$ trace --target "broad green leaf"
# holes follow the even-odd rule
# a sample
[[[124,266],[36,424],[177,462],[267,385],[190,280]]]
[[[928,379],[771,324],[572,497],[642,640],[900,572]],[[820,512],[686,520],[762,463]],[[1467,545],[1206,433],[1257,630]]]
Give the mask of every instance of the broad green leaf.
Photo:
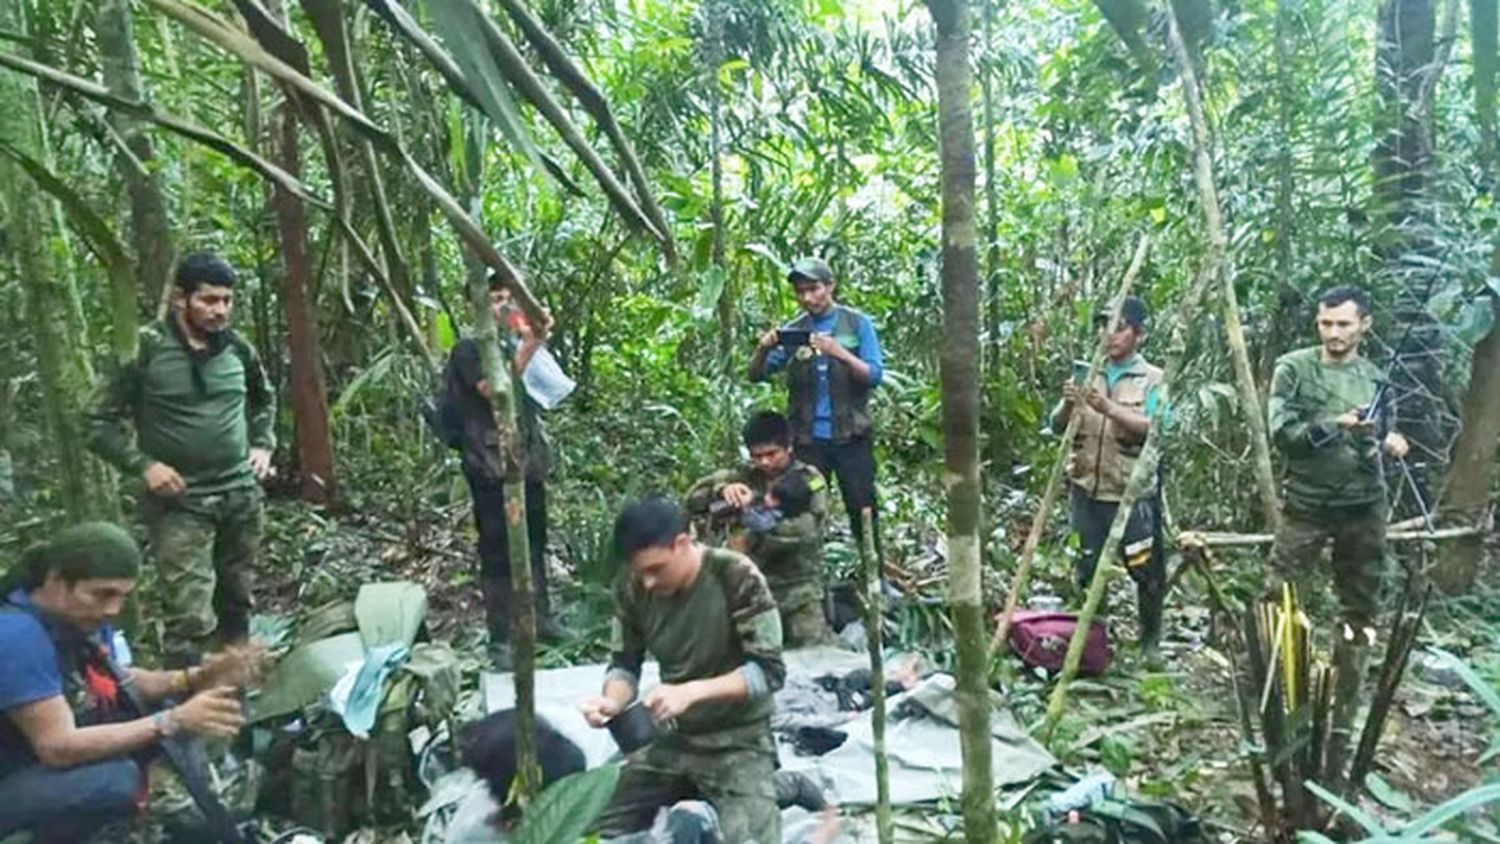
[[[1350,803],[1313,781],[1309,780],[1304,783],[1304,787],[1335,809],[1348,817],[1372,835],[1377,836],[1385,836],[1387,832],[1380,822]]]
[[[1461,341],[1470,346],[1476,345],[1486,337],[1492,329],[1495,317],[1491,297],[1483,296],[1468,301],[1462,307],[1458,314],[1454,327],[1455,334]]]
[[[513,844],[576,844],[592,826],[612,796],[620,774],[620,765],[614,764],[573,774],[548,786],[526,810],[521,825],[508,840]]]
[[[1373,798],[1385,806],[1408,816],[1416,810],[1416,804],[1408,795],[1396,789],[1376,773],[1372,772],[1366,775],[1364,785]]]
[[[1428,651],[1435,655],[1442,663],[1460,676],[1478,698],[1488,706],[1495,717],[1500,718],[1500,693],[1493,685],[1478,674],[1465,660],[1450,652],[1433,646]]]
[[[723,268],[718,266],[710,266],[700,277],[698,298],[695,308],[695,313],[700,319],[713,313],[722,294],[727,280],[727,274]]]
[[[1416,840],[1418,836],[1437,829],[1453,818],[1485,805],[1500,801],[1500,784],[1493,784],[1472,789],[1436,807],[1401,830],[1402,840]]]
[[[507,84],[489,52],[480,22],[472,5],[466,2],[439,1],[425,4],[435,29],[446,45],[475,96],[482,111],[521,152],[540,170],[547,170]]]

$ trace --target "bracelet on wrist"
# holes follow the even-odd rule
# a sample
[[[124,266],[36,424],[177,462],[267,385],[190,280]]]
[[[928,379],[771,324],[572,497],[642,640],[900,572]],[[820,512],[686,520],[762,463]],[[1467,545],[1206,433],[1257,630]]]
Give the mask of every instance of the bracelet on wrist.
[[[178,725],[175,715],[175,707],[154,712],[151,717],[158,738],[169,738],[176,734]]]

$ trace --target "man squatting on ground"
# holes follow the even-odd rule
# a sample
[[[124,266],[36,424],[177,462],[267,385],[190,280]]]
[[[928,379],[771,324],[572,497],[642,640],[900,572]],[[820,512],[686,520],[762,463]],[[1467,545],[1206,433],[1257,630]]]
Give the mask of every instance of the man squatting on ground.
[[[1106,337],[1106,363],[1102,370],[1088,386],[1071,380],[1062,385],[1063,398],[1049,419],[1054,433],[1064,433],[1074,412],[1080,415],[1067,460],[1073,527],[1080,539],[1080,555],[1075,568],[1075,580],[1083,590],[1090,582],[1129,479],[1152,423],[1160,412],[1163,371],[1147,362],[1138,350],[1145,337],[1148,315],[1144,302],[1133,295],[1123,301],[1119,323],[1110,326],[1108,313],[1096,316],[1095,325]],[[1154,488],[1137,500],[1127,523],[1119,556],[1137,587],[1141,651],[1154,659],[1160,639],[1166,579],[1165,562],[1160,534],[1159,489]],[[1080,381],[1085,373],[1074,375]]]
[[[743,429],[743,439],[751,460],[748,464],[716,472],[696,482],[686,496],[686,510],[695,517],[711,516],[725,508],[743,526],[730,541],[743,543],[739,549],[753,560],[765,576],[780,612],[785,645],[794,648],[825,643],[832,639],[825,613],[825,582],[822,552],[824,519],[826,515],[826,481],[817,469],[794,458],[789,423],[781,414],[766,410],[752,416]],[[766,507],[767,494],[774,495],[776,486],[800,478],[809,497],[804,512],[793,512],[779,499],[774,507]]]
[[[478,536],[478,553],[491,660],[497,670],[510,670],[511,657],[509,645],[513,590],[505,495],[506,467],[490,397],[494,390],[485,377],[478,341],[467,337],[453,346],[445,376],[445,389],[462,417],[462,465],[470,490]],[[551,447],[540,424],[540,408],[522,389],[523,398],[516,417],[525,443],[524,490],[528,538],[539,636],[551,642],[566,638],[566,632],[552,615],[546,574],[547,514],[546,478],[551,466]],[[489,284],[491,313],[502,336],[502,348],[517,373],[524,372],[552,326],[551,317],[542,331],[536,331],[514,305],[512,295],[497,276],[491,275]]]
[[[146,792],[146,768],[160,739],[180,732],[212,738],[232,737],[244,723],[238,693],[253,678],[253,661],[235,650],[206,658],[201,666],[169,671],[127,670],[143,700],[163,708],[151,715],[126,720],[121,694],[106,661],[117,660],[112,622],[135,585],[141,556],[132,538],[118,526],[95,521],[65,529],[43,545],[31,549],[0,583],[0,736],[0,836],[24,830],[39,844],[82,841],[108,824],[134,815]]]
[[[209,252],[188,255],[177,265],[169,315],[139,330],[139,354],[99,384],[88,415],[90,447],[125,475],[142,477],[147,491],[140,502],[158,572],[168,666],[192,665],[217,640],[224,644],[246,641],[253,607],[252,576],[263,528],[263,496],[257,481],[270,476],[274,436],[275,398],[255,349],[229,326],[238,277],[225,261]]]
[[[641,667],[648,653],[658,660],[663,681],[641,700],[660,727],[652,743],[628,756],[614,795],[598,823],[603,836],[617,836],[649,828],[659,810],[685,799],[706,799],[717,812],[726,844],[781,841],[774,781],[776,754],[769,723],[774,693],[784,683],[780,616],[762,574],[747,557],[732,551],[701,546],[690,537],[682,509],[666,498],[650,498],[627,505],[615,522],[615,550],[626,564],[616,585],[617,611],[612,634],[612,656],[601,695],[581,704],[585,719],[600,728],[636,699]]]

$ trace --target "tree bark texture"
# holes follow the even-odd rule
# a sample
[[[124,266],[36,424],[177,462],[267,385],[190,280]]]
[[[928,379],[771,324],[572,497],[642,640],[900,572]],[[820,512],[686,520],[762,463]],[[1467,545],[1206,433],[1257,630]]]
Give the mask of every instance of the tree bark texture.
[[[511,567],[511,637],[516,713],[516,793],[523,808],[540,792],[541,774],[536,745],[535,678],[536,619],[529,536],[527,528],[524,468],[526,464],[525,439],[518,423],[518,400],[524,388],[509,362],[502,358],[491,306],[485,265],[468,256],[470,305],[475,326],[474,336],[480,350],[484,375],[491,387],[490,399],[505,468],[505,514]]]
[[[1268,390],[1277,357],[1286,346],[1287,323],[1294,318],[1300,300],[1293,277],[1294,179],[1293,143],[1295,120],[1292,16],[1287,0],[1276,0],[1274,15],[1274,37],[1277,84],[1277,149],[1275,173],[1275,203],[1274,306],[1266,323],[1266,331],[1262,339],[1257,381],[1264,390]]]
[[[1426,308],[1440,276],[1431,229],[1430,188],[1434,150],[1430,84],[1441,69],[1436,61],[1435,0],[1383,0],[1379,10],[1375,64],[1378,101],[1375,122],[1376,146],[1373,157],[1375,217],[1382,225],[1379,247],[1389,277],[1395,284],[1392,336],[1400,338],[1390,350],[1389,377],[1396,391],[1399,425],[1413,445],[1409,459],[1419,483],[1441,475],[1446,463],[1445,449],[1454,432],[1448,415],[1443,367],[1443,329]]]
[[[1497,0],[1470,0],[1469,5],[1472,40],[1473,83],[1476,120],[1480,130],[1479,164],[1482,170],[1489,172],[1494,164],[1496,116],[1497,43],[1498,28]]]
[[[4,205],[9,214],[7,238],[23,294],[23,308],[31,328],[46,425],[51,434],[52,453],[57,455],[62,503],[69,517],[75,520],[104,515],[108,512],[100,469],[88,456],[80,422],[91,391],[93,375],[88,356],[88,344],[56,201],[37,188],[19,165],[6,158],[0,160],[0,187],[7,195]],[[50,168],[50,149],[41,119],[41,101],[35,81],[27,76],[0,72],[0,140]],[[28,30],[21,2],[0,1],[0,30],[24,35]]]
[[[140,318],[150,319],[168,293],[175,255],[170,220],[161,178],[155,166],[156,156],[152,139],[138,119],[119,110],[110,110],[107,118],[122,142],[115,159],[130,200],[132,236],[135,248],[137,290],[116,292],[118,321],[127,300],[131,303],[130,339],[126,357],[133,357],[137,323]],[[102,0],[97,13],[97,31],[102,59],[104,81],[110,92],[123,99],[141,102],[145,100],[138,59],[133,42],[133,25],[130,0]]]
[[[1487,515],[1494,478],[1497,445],[1500,441],[1500,299],[1493,287],[1486,295],[1497,322],[1475,348],[1472,355],[1470,381],[1462,404],[1460,433],[1453,452],[1452,468],[1443,493],[1440,521],[1445,525],[1469,526],[1482,523]],[[1494,168],[1496,89],[1497,0],[1470,0],[1470,12],[1473,46],[1475,109],[1481,133],[1480,163],[1487,171]],[[1465,591],[1476,583],[1483,550],[1483,537],[1478,535],[1441,545],[1431,579],[1440,588],[1454,595]],[[1500,274],[1500,247],[1492,253],[1490,272],[1492,279]]]
[[[337,487],[320,338],[315,306],[311,299],[312,265],[308,245],[307,210],[305,200],[277,184],[272,190],[272,200],[283,257],[283,300],[288,328],[289,376],[294,422],[294,436],[302,499],[313,503],[328,504],[337,500]],[[295,91],[286,90],[286,99],[275,119],[278,166],[300,181],[302,170]],[[279,2],[272,5],[272,14],[279,18],[285,14]]]
[[[981,586],[981,491],[979,472],[980,295],[975,210],[976,161],[971,107],[972,71],[969,52],[970,22],[966,0],[926,0],[937,30],[937,77],[942,190],[943,339],[940,352],[942,421],[945,449],[944,483],[948,500],[949,587],[957,654],[957,687],[963,766],[962,806],[966,842],[990,844],[997,836],[990,740],[991,699],[988,683],[989,661]]]
[[[1223,318],[1243,414],[1250,434],[1252,450],[1252,465],[1266,525],[1274,527],[1280,523],[1280,510],[1265,418],[1250,361],[1239,310],[1232,269],[1227,260],[1227,242],[1212,161],[1212,140],[1202,105],[1196,68],[1179,20],[1175,2],[1167,5],[1169,24],[1169,38],[1181,77],[1181,85],[1194,137],[1194,173],[1206,226],[1208,242],[1204,270],[1217,281],[1220,292]]]

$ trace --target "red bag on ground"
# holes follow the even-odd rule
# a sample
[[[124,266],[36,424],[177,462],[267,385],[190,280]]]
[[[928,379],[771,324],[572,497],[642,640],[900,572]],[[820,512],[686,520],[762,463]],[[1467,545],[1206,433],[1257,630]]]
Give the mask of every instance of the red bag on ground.
[[[1078,623],[1076,615],[1060,612],[1028,610],[1015,610],[1008,634],[1010,647],[1029,668],[1041,667],[1054,674],[1061,671],[1068,647]],[[1094,621],[1087,635],[1079,667],[1080,675],[1091,676],[1103,674],[1109,666],[1111,654],[1106,628],[1102,622]]]

